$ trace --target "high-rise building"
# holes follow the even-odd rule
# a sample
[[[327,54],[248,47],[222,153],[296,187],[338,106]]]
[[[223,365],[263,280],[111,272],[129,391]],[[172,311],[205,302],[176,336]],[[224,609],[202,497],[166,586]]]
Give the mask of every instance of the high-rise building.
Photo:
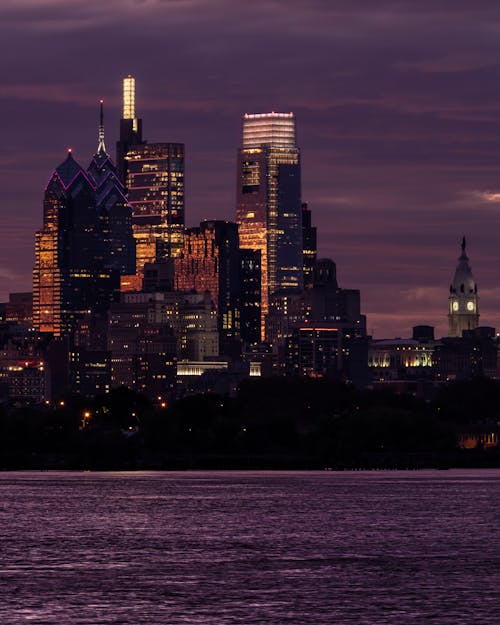
[[[123,116],[120,122],[120,138],[117,144],[117,172],[126,190],[126,196],[132,208],[132,219],[134,236],[136,240],[136,274],[142,279],[144,264],[161,262],[179,255],[182,249],[184,224],[184,145],[179,143],[154,142],[149,144],[142,136],[142,120],[136,117],[135,77],[129,76],[123,80]]]
[[[211,294],[217,313],[220,344],[220,352],[224,354],[236,354],[240,347],[240,271],[238,227],[235,223],[219,220],[201,222],[200,227],[186,229],[184,236],[184,245],[180,256],[175,259],[175,288],[179,291],[203,293],[207,290]]]
[[[135,78],[130,75],[123,79],[123,110],[122,117],[120,121],[120,134],[116,146],[116,156],[117,172],[121,182],[125,185],[127,177],[127,165],[126,156],[128,152],[132,147],[143,143],[142,136],[142,119],[136,117],[135,100]]]
[[[219,341],[217,329],[217,315],[209,293],[193,293],[185,294],[177,292],[136,292],[122,294],[121,302],[112,304],[109,311],[108,348],[111,354],[111,387],[127,386],[153,397],[170,393],[177,359],[184,360],[202,361],[219,357]]]
[[[132,219],[134,236],[136,240],[136,255],[137,273],[142,276],[145,263],[161,262],[178,256],[181,252],[183,245],[184,217],[184,145],[177,143],[144,143],[130,148],[126,155],[127,169],[126,187],[128,200],[132,208]]]
[[[261,337],[264,338],[264,319],[269,309],[269,297],[274,294],[300,292],[303,287],[303,247],[300,169],[300,154],[296,142],[295,118],[293,113],[245,114],[243,118],[243,142],[238,154],[237,189],[237,221],[240,227],[240,244],[242,248],[261,250]]]
[[[261,312],[261,261],[260,250],[244,249],[240,249],[240,332],[242,340],[247,346],[259,342],[261,338],[260,328]]]
[[[108,266],[99,212],[97,206],[94,182],[85,171],[74,159],[70,150],[66,159],[53,173],[45,190],[43,228],[36,233],[35,250],[35,264],[33,276],[33,326],[41,332],[49,332],[56,336],[72,334],[79,319],[89,312],[97,314],[104,312],[109,304],[113,290],[117,285]]]
[[[311,287],[315,278],[313,278],[317,255],[317,229],[312,224],[311,212],[307,203],[302,203],[302,223],[303,245],[303,271],[304,287]]]
[[[451,337],[461,337],[465,330],[472,330],[478,327],[479,321],[479,315],[477,285],[473,277],[466,253],[466,241],[464,236],[461,246],[461,254],[459,258],[452,284],[450,286],[449,299],[449,311],[448,316],[449,328],[448,335]]]
[[[87,170],[95,184],[96,203],[101,221],[102,231],[107,254],[106,266],[120,275],[135,274],[136,264],[135,240],[132,229],[132,209],[125,196],[125,189],[119,178],[116,168],[106,150],[104,136],[103,101],[100,100],[100,118],[98,140],[98,147]]]

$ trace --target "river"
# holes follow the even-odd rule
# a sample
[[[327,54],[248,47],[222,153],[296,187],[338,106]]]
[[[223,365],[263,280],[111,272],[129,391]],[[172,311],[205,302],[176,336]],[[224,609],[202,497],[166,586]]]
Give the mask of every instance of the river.
[[[205,625],[245,624],[364,625],[499,625],[500,616],[500,470],[457,471],[400,472],[149,472],[127,473],[22,472],[0,473],[0,625],[36,624]]]

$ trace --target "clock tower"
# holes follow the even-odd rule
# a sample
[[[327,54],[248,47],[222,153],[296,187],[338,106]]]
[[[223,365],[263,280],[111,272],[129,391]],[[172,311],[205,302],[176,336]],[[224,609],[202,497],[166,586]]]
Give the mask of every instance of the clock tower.
[[[461,337],[464,330],[470,330],[478,327],[479,317],[477,286],[474,280],[465,250],[466,246],[465,236],[462,241],[461,248],[462,252],[459,258],[452,284],[450,286],[448,319],[449,325],[448,335],[451,337]]]

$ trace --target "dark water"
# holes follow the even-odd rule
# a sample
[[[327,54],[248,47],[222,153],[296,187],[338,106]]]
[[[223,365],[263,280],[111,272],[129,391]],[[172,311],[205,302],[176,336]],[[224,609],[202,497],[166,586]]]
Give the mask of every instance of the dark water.
[[[254,624],[377,625],[435,624],[471,625],[500,624],[500,471],[431,471],[427,472],[313,473],[0,473],[0,625],[31,624],[224,624],[237,623]]]

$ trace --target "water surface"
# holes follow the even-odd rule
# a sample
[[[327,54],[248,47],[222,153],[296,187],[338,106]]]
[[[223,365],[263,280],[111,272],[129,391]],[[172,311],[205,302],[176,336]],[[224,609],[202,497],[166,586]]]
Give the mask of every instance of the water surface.
[[[111,473],[0,473],[0,624],[93,625],[112,623],[127,625],[233,624],[388,625],[476,625],[500,623],[500,471],[468,471],[267,473],[263,472]]]

